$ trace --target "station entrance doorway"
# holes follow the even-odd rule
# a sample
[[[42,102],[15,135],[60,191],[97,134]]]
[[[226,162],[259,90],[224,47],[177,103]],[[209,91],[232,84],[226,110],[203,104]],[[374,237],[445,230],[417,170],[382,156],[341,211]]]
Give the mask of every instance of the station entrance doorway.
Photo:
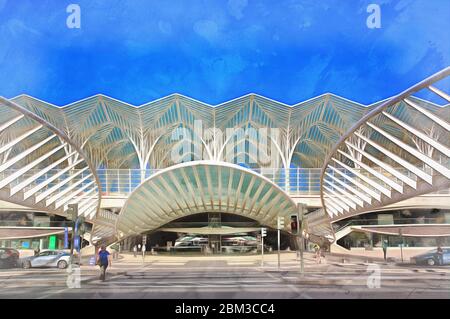
[[[147,243],[146,246],[147,250],[152,251],[157,254],[174,255],[249,255],[261,253],[261,241],[258,237],[261,231],[261,223],[246,217],[229,213],[214,213],[201,213],[183,217],[165,225],[157,230],[145,234]],[[265,252],[276,251],[277,247],[277,235],[276,230],[269,229],[267,238],[265,238],[264,245]],[[295,249],[288,234],[282,234],[281,239],[281,250]],[[142,235],[127,240],[131,247],[139,244],[142,239]]]

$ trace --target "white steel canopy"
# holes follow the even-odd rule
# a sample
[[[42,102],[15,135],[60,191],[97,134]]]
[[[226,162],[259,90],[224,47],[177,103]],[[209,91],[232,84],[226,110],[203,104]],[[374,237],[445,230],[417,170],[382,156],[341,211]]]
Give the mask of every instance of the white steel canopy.
[[[80,147],[71,141],[65,133],[49,123],[43,118],[15,103],[0,97],[0,199],[5,201],[27,206],[37,210],[65,216],[69,204],[78,204],[78,213],[90,221],[94,220],[100,206],[101,196],[100,185],[95,169]]]
[[[296,206],[293,200],[279,187],[268,179],[252,171],[237,165],[223,162],[203,161],[196,161],[172,166],[152,176],[142,183],[130,196],[120,214],[116,224],[116,230],[120,238],[150,230],[156,229],[178,218],[189,215],[206,212],[218,212],[238,214],[256,220],[265,225],[274,226],[278,215],[296,212]]]
[[[450,187],[450,127],[449,116],[438,116],[430,111],[425,104],[412,99],[412,95],[426,88],[448,103],[450,96],[436,87],[436,84],[444,86],[440,81],[450,79],[450,66],[378,106],[360,120],[345,134],[341,138],[326,158],[321,174],[321,196],[324,210],[333,221],[364,213],[416,196]]]

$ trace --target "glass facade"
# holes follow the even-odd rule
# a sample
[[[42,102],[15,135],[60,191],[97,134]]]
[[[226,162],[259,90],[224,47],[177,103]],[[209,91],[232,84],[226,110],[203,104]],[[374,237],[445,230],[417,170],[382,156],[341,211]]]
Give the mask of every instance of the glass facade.
[[[401,225],[450,225],[450,210],[442,209],[412,209],[410,210],[396,210],[366,214],[336,222],[333,226],[336,232],[351,226],[378,226]],[[412,236],[386,235],[376,233],[372,233],[355,230],[337,241],[338,244],[348,249],[356,247],[364,247],[368,248],[381,247],[381,243],[383,239],[387,239],[390,247],[400,247],[403,242],[403,247],[434,247],[438,245],[446,246],[450,246],[450,237],[440,236]],[[376,230],[376,227],[372,227],[371,230]]]
[[[21,249],[39,250],[48,249],[64,249],[64,234],[60,234],[56,235],[53,235],[41,237],[33,238],[28,238],[6,239],[0,240],[0,247],[8,248]]]
[[[338,244],[343,247],[348,249],[355,248],[368,248],[381,247],[382,240],[387,239],[389,247],[400,247],[403,243],[403,247],[437,247],[438,245],[445,246],[450,246],[450,236],[440,237],[417,237],[401,236],[387,235],[354,231],[346,236],[338,240]]]
[[[67,248],[65,245],[65,228],[67,228],[68,238],[70,239],[71,233],[72,221],[67,220],[65,217],[39,212],[17,211],[2,211],[0,214],[0,226],[4,234],[0,234],[0,247],[27,250],[60,249],[70,248],[70,240],[68,240]],[[86,230],[91,231],[93,225],[85,224]],[[88,245],[87,241],[82,245]]]
[[[373,225],[394,225],[417,224],[450,224],[450,209],[408,209],[406,210],[395,210],[365,214],[339,221],[333,224],[334,229],[336,232],[348,226]]]

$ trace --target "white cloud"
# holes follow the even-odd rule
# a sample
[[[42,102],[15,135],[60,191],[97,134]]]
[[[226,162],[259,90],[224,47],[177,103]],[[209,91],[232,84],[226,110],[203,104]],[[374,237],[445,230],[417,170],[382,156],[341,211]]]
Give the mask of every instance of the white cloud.
[[[195,23],[193,28],[196,33],[209,41],[213,41],[218,38],[219,34],[219,32],[217,24],[212,20],[200,20]]]
[[[41,34],[40,32],[34,29],[27,26],[26,26],[24,22],[18,19],[11,19],[7,21],[7,26],[12,35],[20,35],[23,33],[32,33],[32,34],[40,36]]]
[[[230,14],[234,17],[239,20],[243,18],[243,16],[244,16],[242,11],[245,9],[248,4],[248,1],[246,0],[229,0],[228,3],[228,9]]]
[[[172,27],[170,23],[161,20],[161,21],[158,22],[158,26],[160,31],[164,34],[166,34],[168,35],[172,33]]]

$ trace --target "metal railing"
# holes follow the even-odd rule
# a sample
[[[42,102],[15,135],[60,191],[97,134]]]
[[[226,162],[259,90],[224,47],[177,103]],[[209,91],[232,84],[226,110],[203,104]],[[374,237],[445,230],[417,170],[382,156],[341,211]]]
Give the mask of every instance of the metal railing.
[[[57,227],[71,227],[73,226],[73,222],[67,221],[27,221],[7,220],[0,220],[0,227],[43,227],[41,228],[50,227],[52,228]]]
[[[291,194],[318,195],[320,191],[320,169],[316,168],[293,168],[286,170],[282,168],[266,168],[264,169],[252,169],[256,172],[267,178],[277,185]],[[150,169],[146,170],[134,169],[99,169],[97,172],[102,186],[103,194],[107,195],[128,194],[138,187],[143,180],[160,171],[159,169]]]
[[[292,168],[288,169],[278,168],[266,168],[264,169],[252,169],[252,170],[268,179],[293,196],[316,196],[320,194],[320,168]],[[135,169],[98,169],[97,172],[103,195],[110,196],[122,195],[127,196],[137,188],[143,181],[161,170],[159,169],[149,169],[145,170]],[[24,192],[51,178],[59,173],[62,169],[54,169],[49,171],[24,189]],[[41,193],[62,181],[72,175],[77,174],[80,170],[72,170],[72,171],[62,174],[37,193]],[[18,178],[11,186],[18,184],[37,173],[39,170],[32,169]],[[89,171],[83,171],[77,177],[76,181],[84,178],[89,175]],[[397,169],[414,180],[417,177],[406,170]],[[16,170],[8,170],[0,174],[0,180],[12,173]],[[55,194],[63,191],[72,185],[69,183],[56,190]],[[450,189],[443,189],[432,194],[450,194]],[[80,186],[81,187],[88,184],[94,180],[88,177]],[[344,178],[337,174],[332,175],[343,182],[347,182]],[[342,173],[349,175],[353,173],[341,168]],[[369,176],[364,170],[360,173]],[[373,168],[376,170],[382,172],[381,168]],[[400,180],[395,180],[400,184],[403,184]]]
[[[202,222],[173,222],[162,227],[165,228],[190,228],[213,227],[226,227],[243,228],[247,228],[260,227],[260,224],[257,222],[230,222],[222,221],[218,223],[214,223],[214,225],[212,225],[206,221]]]
[[[256,172],[267,178],[291,195],[320,195],[320,169],[316,168],[292,168],[288,169],[278,168],[267,168],[263,169],[251,169]],[[130,193],[140,185],[141,181],[160,171],[159,169],[150,169],[146,170],[132,169],[101,169],[97,171],[104,195],[113,195],[122,194],[126,195]],[[437,192],[440,194],[450,194],[450,189],[444,189]],[[411,176],[411,178],[417,178],[407,170],[401,170],[406,174]],[[350,174],[347,170],[343,169],[341,171],[346,174]],[[345,179],[336,175],[337,178],[345,182]],[[374,168],[381,172],[383,171],[380,168]],[[370,176],[364,171],[364,175]]]

